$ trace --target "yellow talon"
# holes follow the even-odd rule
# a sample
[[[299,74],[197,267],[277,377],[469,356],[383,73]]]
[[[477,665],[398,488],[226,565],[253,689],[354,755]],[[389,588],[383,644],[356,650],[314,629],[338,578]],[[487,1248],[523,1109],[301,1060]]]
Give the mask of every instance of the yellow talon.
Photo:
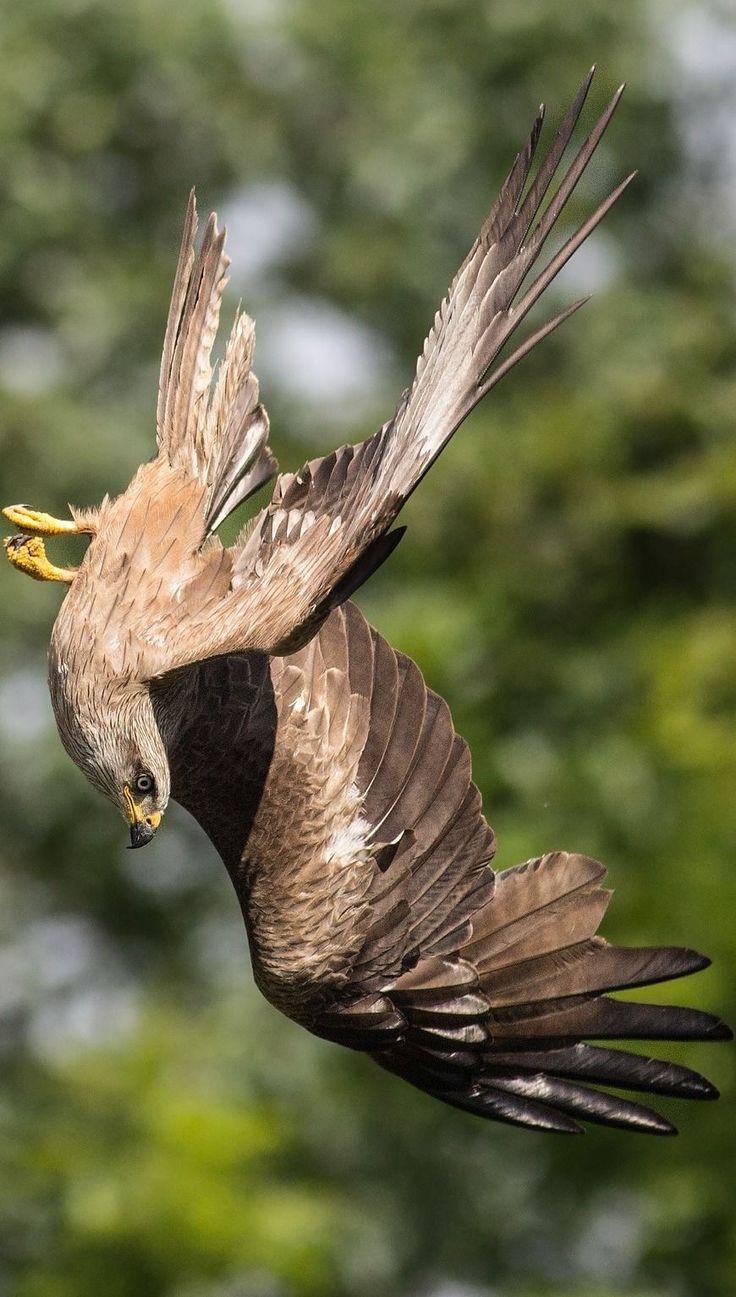
[[[3,516],[14,526],[24,533],[32,535],[55,535],[68,533],[77,535],[82,529],[75,520],[60,520],[46,513],[34,510],[24,505],[15,505],[2,509]]]
[[[71,583],[77,571],[72,568],[59,568],[49,562],[42,539],[38,536],[16,535],[3,540],[3,544],[9,561],[14,567],[35,579],[43,581],[55,581]]]

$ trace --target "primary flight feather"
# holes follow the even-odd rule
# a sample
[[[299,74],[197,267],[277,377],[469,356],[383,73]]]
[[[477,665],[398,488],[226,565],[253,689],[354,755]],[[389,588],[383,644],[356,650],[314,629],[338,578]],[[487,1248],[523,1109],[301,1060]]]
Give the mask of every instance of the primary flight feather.
[[[609,1093],[609,1088],[702,1098],[716,1095],[710,1083],[684,1067],[589,1042],[620,1039],[724,1039],[730,1032],[719,1020],[696,1010],[615,1000],[607,992],[681,977],[708,963],[692,950],[613,948],[596,933],[608,902],[603,865],[582,855],[553,852],[496,876],[490,867],[495,842],[472,781],[468,748],[454,730],[448,708],[425,684],[418,668],[368,625],[349,597],[391,553],[403,529],[390,530],[401,508],[469,412],[514,364],[581,305],[578,301],[535,330],[504,359],[499,354],[533,305],[625,188],[626,179],[545,264],[545,243],[609,123],[621,93],[616,93],[554,189],[554,177],[569,144],[591,82],[588,76],[533,176],[543,111],[437,313],[398,411],[375,435],[277,478],[271,502],[229,548],[214,534],[222,519],[277,473],[253,362],[254,325],[239,312],[215,378],[210,361],[228,269],[224,235],[211,215],[197,249],[195,196],[189,200],[164,343],[157,410],[158,452],[122,494],[63,522],[20,505],[4,511],[21,532],[4,543],[11,563],[34,576],[70,584],[51,636],[48,681],[60,736],[72,759],[127,818],[133,847],[152,840],[171,796],[194,814],[223,857],[243,909],[257,982],[271,1003],[318,1035],[368,1053],[382,1066],[452,1105],[515,1124],[575,1134],[583,1120],[662,1134],[675,1128],[646,1105]],[[90,544],[79,569],[57,568],[46,557],[43,536],[68,531],[88,533]]]

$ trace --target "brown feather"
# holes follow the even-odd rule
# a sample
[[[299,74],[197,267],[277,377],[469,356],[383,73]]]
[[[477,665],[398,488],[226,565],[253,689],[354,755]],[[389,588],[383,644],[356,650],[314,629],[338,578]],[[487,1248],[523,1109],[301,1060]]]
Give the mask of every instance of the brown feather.
[[[525,288],[527,279],[603,135],[619,101],[620,91],[612,98],[550,197],[551,185],[580,114],[590,82],[588,77],[574,100],[547,155],[525,192],[541,128],[541,113],[490,214],[436,314],[417,363],[415,376],[392,419],[362,445],[343,447],[277,480],[271,503],[230,551],[231,582],[224,594],[195,605],[192,598],[186,638],[171,644],[172,666],[181,666],[200,657],[258,647],[279,656],[295,652],[315,634],[331,610],[350,596],[388,556],[400,533],[389,530],[399,511],[465,418],[502,375],[581,304],[565,309],[530,335],[506,360],[495,361],[534,303],[624,190],[626,180],[592,214]],[[199,253],[192,265],[171,367],[177,378],[177,436],[182,437],[186,403],[200,396],[208,363],[211,328],[224,280],[222,239],[210,221]],[[214,525],[240,497],[238,483],[249,489],[264,479],[259,469],[252,480],[228,450],[229,469],[217,465],[218,488],[210,497],[209,525]],[[243,340],[240,360],[226,358],[243,393],[250,335],[245,324],[236,321],[235,331]],[[250,445],[246,415],[234,420],[239,433],[224,435],[223,445]],[[210,411],[233,406],[221,374]],[[211,422],[196,420],[196,447],[211,446]],[[259,453],[268,430],[252,407]]]
[[[417,667],[370,628],[347,597],[389,554],[399,533],[389,531],[396,515],[469,411],[507,370],[577,307],[559,313],[500,362],[499,353],[526,313],[623,189],[621,185],[537,272],[533,268],[617,107],[615,95],[554,190],[552,183],[584,103],[588,77],[535,176],[530,179],[542,115],[435,317],[410,386],[391,421],[360,446],[346,446],[279,479],[269,505],[227,550],[211,532],[273,469],[253,359],[253,322],[238,314],[214,390],[210,356],[228,270],[223,237],[212,215],[197,251],[195,198],[190,197],[164,344],[158,407],[159,456],[140,469],[124,494],[99,506],[93,538],[56,621],[50,651],[50,684],[62,740],[83,771],[118,805],[137,769],[155,770],[159,811],[172,792],[199,820],[226,862],[243,909],[256,980],[272,1003],[317,1034],[370,1053],[384,1067],[446,1102],[488,1118],[573,1134],[584,1120],[664,1134],[670,1125],[638,1104],[597,1091],[598,1085],[707,1098],[713,1087],[682,1068],[587,1043],[599,1039],[726,1039],[724,1024],[696,1010],[618,1000],[606,993],[687,975],[705,964],[692,950],[616,949],[597,934],[609,900],[602,864],[581,855],[553,852],[496,877],[489,866],[496,845],[472,779],[470,756],[442,699],[428,689]]]
[[[259,401],[259,384],[252,368],[255,333],[251,318],[237,312],[214,389],[211,353],[217,331],[229,260],[224,250],[225,232],[218,232],[215,214],[209,217],[199,252],[195,247],[197,216],[194,190],[189,197],[162,353],[157,414],[157,435],[159,451],[173,467],[183,468],[208,487],[201,524],[202,537],[213,532],[233,509],[274,475],[278,466],[267,445],[269,426],[268,415]]]
[[[393,651],[366,623],[353,604],[334,611],[306,649],[272,661],[251,653],[195,667],[178,737],[170,744],[173,786],[220,847],[243,906],[258,983],[272,1002],[320,1036],[369,1053],[385,1068],[450,1104],[490,1119],[571,1134],[590,1122],[655,1134],[671,1133],[672,1124],[643,1105],[598,1090],[599,1085],[694,1098],[713,1098],[716,1092],[703,1078],[681,1066],[586,1043],[586,1038],[725,1039],[729,1033],[720,1021],[696,1010],[615,1000],[603,993],[689,975],[708,962],[692,951],[669,948],[618,949],[595,934],[611,894],[603,889],[604,867],[588,857],[555,852],[495,876],[487,864],[495,844],[473,785],[467,748],[454,732],[448,708],[428,690],[415,664]],[[211,747],[233,759],[231,785],[244,809],[239,817],[217,792],[222,776]],[[174,704],[162,685],[162,720]]]

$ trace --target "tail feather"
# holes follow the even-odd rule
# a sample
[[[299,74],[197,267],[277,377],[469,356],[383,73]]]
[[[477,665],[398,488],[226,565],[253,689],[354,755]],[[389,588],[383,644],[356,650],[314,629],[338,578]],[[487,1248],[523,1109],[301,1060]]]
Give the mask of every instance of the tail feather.
[[[510,368],[583,303],[574,303],[535,330],[505,361],[498,358],[532,306],[612,206],[632,177],[627,177],[545,264],[548,240],[611,120],[622,92],[615,94],[550,196],[552,182],[571,137],[590,84],[588,76],[524,197],[539,137],[541,114],[535,121],[526,146],[514,163],[497,201],[440,306],[424,342],[412,382],[391,419],[368,440],[306,463],[298,473],[280,477],[270,505],[231,550],[232,580],[219,616],[203,609],[187,646],[184,662],[194,660],[204,638],[208,653],[213,652],[212,627],[218,621],[218,653],[254,648],[279,656],[294,653],[311,638],[330,611],[376,569],[391,547],[371,548],[390,528],[406,502],[469,413]]]
[[[252,367],[256,327],[246,314],[237,312],[207,414],[207,444],[204,456],[210,488],[207,505],[207,527],[212,533],[235,508],[274,476],[278,469],[278,464],[267,444],[269,421],[266,409],[259,401],[259,384]]]
[[[246,314],[237,312],[214,389],[211,355],[230,263],[225,251],[225,231],[219,231],[214,213],[209,217],[198,252],[194,248],[198,221],[194,191],[190,192],[162,353],[157,412],[157,436],[159,449],[174,466],[182,467],[205,485],[205,534],[210,534],[235,507],[277,473],[278,466],[267,445],[269,422],[265,409],[259,402],[259,384],[252,368],[255,326]]]

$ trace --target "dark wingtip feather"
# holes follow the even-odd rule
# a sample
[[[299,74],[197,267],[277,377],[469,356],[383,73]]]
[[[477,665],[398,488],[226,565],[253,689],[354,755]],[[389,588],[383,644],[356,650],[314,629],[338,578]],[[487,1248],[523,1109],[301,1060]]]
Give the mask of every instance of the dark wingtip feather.
[[[678,972],[676,976],[684,976],[693,974],[703,970],[711,966],[712,960],[707,956],[690,948],[681,947],[676,949],[680,959],[680,967],[682,971]]]
[[[405,525],[382,533],[361,552],[355,562],[332,588],[325,605],[327,611],[332,611],[352,596],[355,592],[390,556],[403,537],[407,529]]]
[[[723,1020],[714,1017],[712,1020],[712,1026],[702,1038],[709,1040],[731,1041],[734,1037],[732,1029]]]
[[[612,96],[609,106],[616,107],[624,92],[626,87],[626,83],[622,82]]]
[[[434,1091],[437,1095],[450,1105],[479,1116],[517,1127],[556,1134],[575,1135],[585,1134],[584,1128],[573,1116],[549,1105],[502,1089],[494,1084],[474,1093]]]
[[[639,1103],[540,1072],[536,1074],[520,1074],[494,1078],[494,1087],[526,1099],[549,1106],[557,1118],[561,1112],[567,1118],[641,1133],[664,1134],[676,1133],[672,1123],[650,1108]]]
[[[578,95],[582,97],[583,102],[589,90],[595,75],[597,68],[597,64],[593,63],[584,78],[579,89],[577,99]]]
[[[600,1123],[614,1129],[620,1129],[632,1134],[649,1135],[669,1137],[679,1135],[679,1129],[670,1121],[652,1109],[642,1107],[641,1111],[648,1114],[648,1120],[634,1123],[626,1120],[617,1121],[613,1119]],[[589,1116],[587,1120],[593,1122],[593,1118]]]
[[[718,1089],[699,1073],[681,1065],[619,1049],[608,1049],[582,1042],[569,1047],[545,1052],[532,1050],[488,1057],[489,1064],[501,1069],[502,1074],[517,1074],[520,1070],[528,1074],[542,1072],[550,1076],[585,1084],[602,1085],[614,1090],[629,1090],[685,1099],[710,1100],[718,1097]]]

